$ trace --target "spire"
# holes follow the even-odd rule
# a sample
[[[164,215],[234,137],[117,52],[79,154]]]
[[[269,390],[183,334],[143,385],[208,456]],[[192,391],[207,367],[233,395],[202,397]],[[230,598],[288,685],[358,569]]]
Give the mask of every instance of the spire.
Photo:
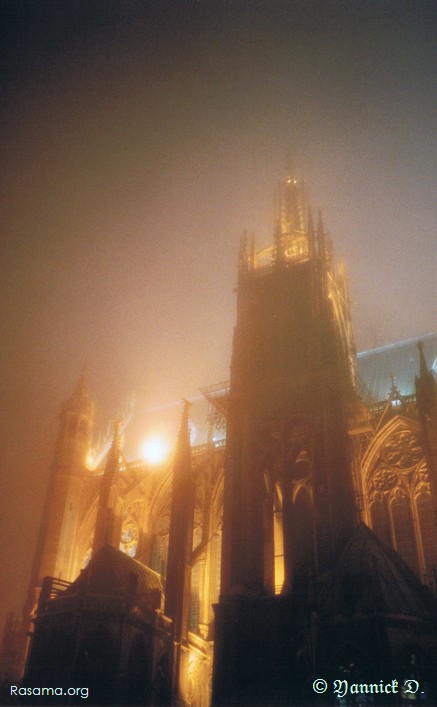
[[[191,468],[191,447],[190,440],[189,417],[190,402],[183,398],[183,410],[181,420],[180,432],[179,433],[176,458],[178,462],[183,465],[188,461]]]
[[[315,251],[315,237],[314,226],[311,207],[308,207],[307,224],[308,251],[310,259],[314,257]]]
[[[420,341],[416,344],[419,351],[420,373],[420,378],[424,380],[428,377],[430,373],[428,369],[427,363],[425,358],[423,341]]]
[[[116,482],[120,466],[120,455],[121,451],[120,447],[122,420],[117,418],[114,422],[112,443],[108,454],[104,472],[101,482],[93,546],[93,555],[105,544],[109,544],[118,547],[118,539],[116,535],[116,524],[115,520],[116,508]]]
[[[68,398],[62,403],[62,412],[68,412],[81,413],[88,414],[92,416],[93,412],[93,406],[91,402],[88,385],[88,370],[85,364],[82,369],[81,374]]]
[[[291,150],[287,152],[286,161],[286,173],[287,177],[293,177],[293,170],[294,172],[293,166],[293,162],[291,154]]]
[[[324,263],[326,259],[326,246],[322,215],[320,208],[318,211],[317,228],[317,239],[319,255]]]
[[[252,271],[255,267],[256,248],[255,243],[255,237],[252,233],[250,249],[250,264]]]
[[[280,182],[278,194],[279,198],[278,213],[281,224],[281,230],[283,235],[292,237],[297,233],[301,233],[305,232],[305,222],[306,212],[304,188],[302,180],[296,178],[290,170],[284,179]]]
[[[424,352],[424,345],[423,341],[420,341],[416,344],[419,351],[419,377],[416,376],[416,392],[423,397],[426,390],[426,397],[429,397],[437,399],[437,384],[432,372],[428,367]]]
[[[88,376],[88,368],[86,364],[84,364],[81,374],[77,383],[73,391],[72,398],[82,401],[89,401]]]
[[[396,378],[394,372],[390,372],[391,386],[390,394],[389,394],[392,399],[396,398],[400,398],[400,392],[396,385]]]
[[[244,272],[248,269],[248,258],[247,235],[247,231],[244,231],[242,235],[240,240],[239,263],[239,271]]]
[[[105,474],[109,473],[114,474],[119,470],[119,462],[121,450],[121,430],[123,421],[120,417],[113,422],[113,434],[111,446],[108,453],[105,469]]]
[[[88,388],[88,374],[87,367],[84,365],[80,376],[69,398],[63,403],[62,410],[65,415],[74,414],[83,414],[88,417],[92,418],[94,412]]]
[[[281,223],[278,219],[275,224],[274,235],[275,248],[274,253],[274,264],[278,265],[284,262],[284,250],[282,240],[282,236]]]
[[[165,606],[165,614],[172,619],[174,640],[179,641],[188,636],[188,617],[191,582],[191,560],[193,533],[194,511],[194,485],[192,476],[189,419],[189,402],[184,399],[181,421],[173,470],[171,511],[169,537]]]

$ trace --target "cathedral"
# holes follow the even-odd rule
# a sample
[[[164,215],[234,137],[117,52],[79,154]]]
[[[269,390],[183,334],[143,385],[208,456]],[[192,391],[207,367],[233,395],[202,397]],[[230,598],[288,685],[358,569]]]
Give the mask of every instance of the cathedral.
[[[191,706],[437,703],[437,386],[432,369],[437,370],[437,336],[433,334],[356,354],[345,268],[336,261],[320,215],[313,220],[302,181],[289,172],[278,186],[273,242],[261,251],[244,235],[239,251],[237,300],[230,382],[213,385],[192,402],[185,401],[169,412],[179,420],[175,454],[161,461],[127,460],[122,441],[128,418],[114,421],[110,442],[92,453],[93,408],[85,373],[62,408],[45,508],[21,627],[11,623],[4,633],[3,662],[24,687],[56,685],[65,688],[59,698],[32,697],[34,704],[77,704],[86,700],[71,688],[88,688],[87,703]],[[359,696],[334,693],[334,680],[356,684],[393,685],[382,694]],[[407,695],[404,680],[414,680],[419,688]],[[326,691],[317,693],[316,679],[326,680]]]

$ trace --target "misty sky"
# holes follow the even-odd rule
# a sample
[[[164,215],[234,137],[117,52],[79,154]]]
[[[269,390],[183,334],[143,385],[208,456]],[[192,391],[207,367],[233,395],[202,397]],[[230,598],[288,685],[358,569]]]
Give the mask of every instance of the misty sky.
[[[21,608],[28,582],[60,408],[86,364],[97,411],[96,432],[104,431],[130,394],[136,391],[138,411],[197,393],[199,388],[228,378],[235,307],[236,262],[242,230],[255,231],[260,247],[270,241],[273,225],[273,190],[284,173],[287,154],[291,153],[297,176],[305,178],[313,208],[321,208],[338,257],[346,259],[350,281],[357,346],[359,350],[436,330],[437,160],[437,9],[434,1],[346,2],[313,1],[215,2],[22,2],[0,2],[1,48],[1,301],[2,339],[0,523],[1,547],[0,611]]]

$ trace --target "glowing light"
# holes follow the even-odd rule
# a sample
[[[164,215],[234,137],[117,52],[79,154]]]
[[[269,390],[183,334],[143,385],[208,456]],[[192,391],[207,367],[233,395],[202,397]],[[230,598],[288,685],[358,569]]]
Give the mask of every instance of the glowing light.
[[[169,452],[167,443],[161,438],[148,438],[143,442],[141,449],[141,455],[143,459],[153,465],[162,463]]]
[[[97,465],[96,456],[96,451],[93,449],[89,449],[89,450],[86,456],[86,465],[89,470],[94,470]]]

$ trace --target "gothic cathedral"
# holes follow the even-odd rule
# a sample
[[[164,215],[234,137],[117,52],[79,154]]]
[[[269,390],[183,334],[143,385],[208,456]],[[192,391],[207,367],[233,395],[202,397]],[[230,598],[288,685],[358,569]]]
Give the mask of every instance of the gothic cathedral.
[[[145,462],[125,460],[121,442],[124,420],[115,422],[110,449],[100,464],[90,464],[93,411],[84,375],[62,410],[44,515],[24,613],[24,630],[11,627],[4,635],[16,649],[8,664],[11,675],[24,674],[22,685],[87,685],[90,703],[187,706],[341,704],[331,689],[320,695],[312,689],[315,678],[377,685],[412,678],[421,686],[413,701],[434,705],[437,700],[437,386],[432,370],[437,360],[437,337],[432,335],[355,355],[345,267],[337,263],[320,215],[313,221],[302,182],[291,173],[279,184],[273,243],[259,252],[245,235],[239,253],[236,321],[229,385],[213,386],[204,392],[205,401],[181,405],[179,436],[173,461],[163,462],[158,471]],[[401,692],[366,697],[368,703],[404,704],[407,696]],[[193,442],[190,423],[195,417],[204,437]],[[359,704],[351,695],[342,704]]]

